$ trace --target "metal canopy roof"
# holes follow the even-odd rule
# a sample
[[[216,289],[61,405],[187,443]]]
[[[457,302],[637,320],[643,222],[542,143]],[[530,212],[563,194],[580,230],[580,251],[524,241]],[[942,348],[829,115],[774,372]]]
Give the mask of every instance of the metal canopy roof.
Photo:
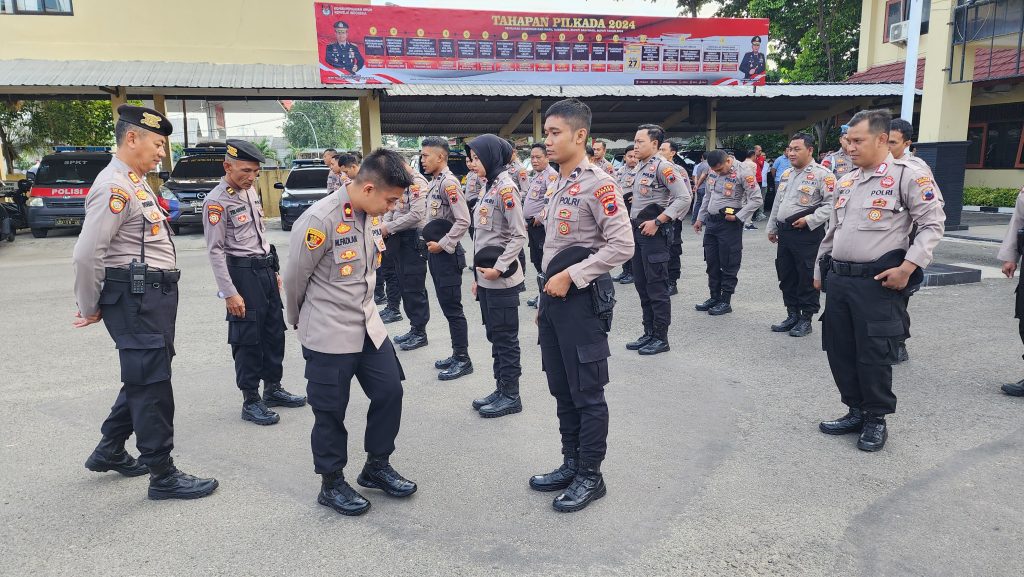
[[[402,85],[374,88],[321,84],[317,65],[234,64],[122,61],[62,61],[17,59],[0,61],[0,98],[51,98],[55,97],[106,98],[110,87],[125,87],[129,97],[146,97],[159,92],[170,99],[249,100],[300,99],[350,99],[375,92],[381,96],[382,133],[404,135],[440,134],[454,136],[498,132],[516,117],[527,98],[540,98],[542,110],[558,99],[576,97],[584,99],[594,111],[593,133],[608,138],[631,137],[637,125],[647,122],[664,123],[672,135],[699,134],[707,130],[707,100],[715,97],[719,134],[778,130],[807,119],[812,124],[817,116],[828,116],[856,107],[893,104],[901,97],[901,84],[781,84],[755,87],[692,85],[625,86],[475,85],[468,84]],[[532,117],[528,113],[509,135],[532,135]]]

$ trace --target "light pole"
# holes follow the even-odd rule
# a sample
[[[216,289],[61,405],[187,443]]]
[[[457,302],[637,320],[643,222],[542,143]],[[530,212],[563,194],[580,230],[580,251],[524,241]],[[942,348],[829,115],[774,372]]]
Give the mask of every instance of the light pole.
[[[300,111],[294,111],[294,110],[288,113],[291,114],[297,114],[302,116],[306,120],[310,127],[313,134],[314,138],[315,145],[318,151],[320,149],[316,132],[314,127],[311,121],[308,116],[304,113]]]

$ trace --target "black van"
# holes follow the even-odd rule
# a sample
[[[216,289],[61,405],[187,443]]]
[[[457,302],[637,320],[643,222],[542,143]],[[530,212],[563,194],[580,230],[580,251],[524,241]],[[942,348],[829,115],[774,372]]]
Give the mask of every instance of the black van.
[[[202,208],[207,194],[218,185],[225,173],[223,165],[226,149],[222,143],[212,145],[201,145],[186,149],[170,173],[161,172],[160,177],[165,181],[160,188],[160,196],[168,202],[170,216],[169,221],[173,231],[178,234],[182,225],[202,225]]]

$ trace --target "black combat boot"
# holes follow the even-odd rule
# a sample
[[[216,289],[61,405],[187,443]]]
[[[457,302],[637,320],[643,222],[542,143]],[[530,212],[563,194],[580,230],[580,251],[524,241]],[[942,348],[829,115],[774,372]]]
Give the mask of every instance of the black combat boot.
[[[344,479],[343,472],[339,470],[334,473],[322,475],[322,487],[317,499],[319,504],[330,507],[342,515],[351,516],[363,515],[368,510],[372,504],[350,486]]]
[[[240,417],[244,420],[253,422],[259,425],[272,425],[278,423],[280,419],[279,415],[268,407],[259,395],[257,390],[247,390],[243,392],[243,405]]]
[[[470,358],[466,352],[453,354],[453,362],[438,374],[438,378],[443,381],[454,380],[473,372],[473,366]]]
[[[532,476],[529,481],[530,487],[536,491],[547,492],[562,490],[568,487],[572,482],[576,475],[578,467],[578,452],[574,449],[563,448],[563,463],[560,467],[549,473],[545,474]]]
[[[428,343],[427,335],[425,329],[415,327],[410,330],[409,337],[399,344],[399,348],[404,351],[411,351],[426,346]]]
[[[621,284],[634,284],[634,278],[631,273],[623,273],[617,282]]]
[[[292,394],[285,390],[280,383],[265,383],[264,384],[263,402],[268,407],[280,406],[294,408],[306,406],[306,397]]]
[[[134,477],[143,475],[149,472],[149,468],[145,465],[140,463],[125,450],[125,439],[113,439],[104,436],[85,463],[86,468],[95,472],[115,471],[127,477]]]
[[[638,351],[640,355],[653,355],[669,351],[670,347],[667,338],[667,327],[655,327],[651,339]]]
[[[732,312],[731,304],[731,297],[732,293],[723,292],[717,304],[716,304],[708,310],[708,314],[712,316],[717,316],[727,314]]]
[[[905,341],[899,341],[897,349],[897,363],[899,364],[910,360],[908,351],[906,346]]]
[[[152,500],[177,499],[195,499],[210,495],[219,485],[218,480],[211,478],[205,479],[196,477],[182,472],[175,467],[172,460],[169,456],[165,462],[150,467],[150,482],[148,490],[148,498]]]
[[[413,482],[401,476],[391,465],[387,456],[368,456],[368,459],[357,479],[357,483],[362,487],[379,489],[390,495],[396,497],[406,497],[416,492],[418,486]]]
[[[1015,383],[1010,383],[1001,385],[1001,390],[1008,395],[1017,397],[1024,396],[1024,379],[1023,379]]]
[[[514,383],[506,383],[503,381],[498,381],[499,395],[495,400],[479,409],[480,416],[486,418],[494,418],[518,413],[522,411],[522,405],[519,390],[518,380]]]
[[[695,305],[695,310],[702,312],[707,312],[716,305],[717,305],[720,299],[720,294],[712,293],[710,297],[702,303]]]
[[[798,323],[789,331],[789,335],[793,337],[803,337],[813,333],[812,318],[812,313],[801,313]]]
[[[526,305],[532,308],[537,308],[538,301],[539,299],[539,295],[528,299]]]
[[[482,406],[488,405],[494,402],[501,394],[500,390],[501,384],[499,381],[496,389],[491,393],[484,397],[476,399],[472,401],[472,405],[475,410],[479,410]]]
[[[793,308],[787,309],[788,315],[786,319],[777,324],[771,326],[771,332],[788,332],[800,322],[800,316],[797,309]]]
[[[591,502],[601,498],[606,495],[606,487],[600,469],[599,463],[580,461],[577,473],[571,484],[567,487],[565,491],[554,499],[552,504],[555,510],[561,512],[576,512],[588,506]]]
[[[649,342],[653,339],[653,330],[645,326],[644,330],[644,334],[635,340],[626,344],[627,350],[640,350]]]
[[[379,305],[386,304],[387,300],[386,296],[383,292],[377,293],[375,292],[374,300],[375,304]]]
[[[869,413],[865,413],[863,429],[857,444],[858,449],[868,452],[874,452],[883,448],[887,438],[887,427],[884,415],[876,415]]]
[[[858,408],[850,407],[849,412],[845,415],[835,420],[820,422],[819,427],[822,433],[833,435],[843,435],[851,433],[861,433],[864,423],[864,416],[862,411]]]
[[[669,296],[673,296],[678,294],[678,289],[677,282],[671,282],[669,286],[669,290],[668,292]]]
[[[450,357],[443,359],[435,361],[434,365],[435,369],[446,369],[450,367],[456,360],[456,353],[453,353]]]
[[[403,316],[401,314],[399,310],[387,307],[382,311],[380,313],[380,317],[384,324],[388,324],[399,321],[403,320]]]

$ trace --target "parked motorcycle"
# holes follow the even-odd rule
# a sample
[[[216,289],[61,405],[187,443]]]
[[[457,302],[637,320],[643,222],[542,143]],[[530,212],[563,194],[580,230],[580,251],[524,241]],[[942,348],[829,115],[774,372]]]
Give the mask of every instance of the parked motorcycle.
[[[13,242],[19,228],[24,228],[28,225],[25,211],[26,193],[31,185],[29,181],[20,181],[16,190],[12,191],[0,188],[0,239],[9,242]]]

